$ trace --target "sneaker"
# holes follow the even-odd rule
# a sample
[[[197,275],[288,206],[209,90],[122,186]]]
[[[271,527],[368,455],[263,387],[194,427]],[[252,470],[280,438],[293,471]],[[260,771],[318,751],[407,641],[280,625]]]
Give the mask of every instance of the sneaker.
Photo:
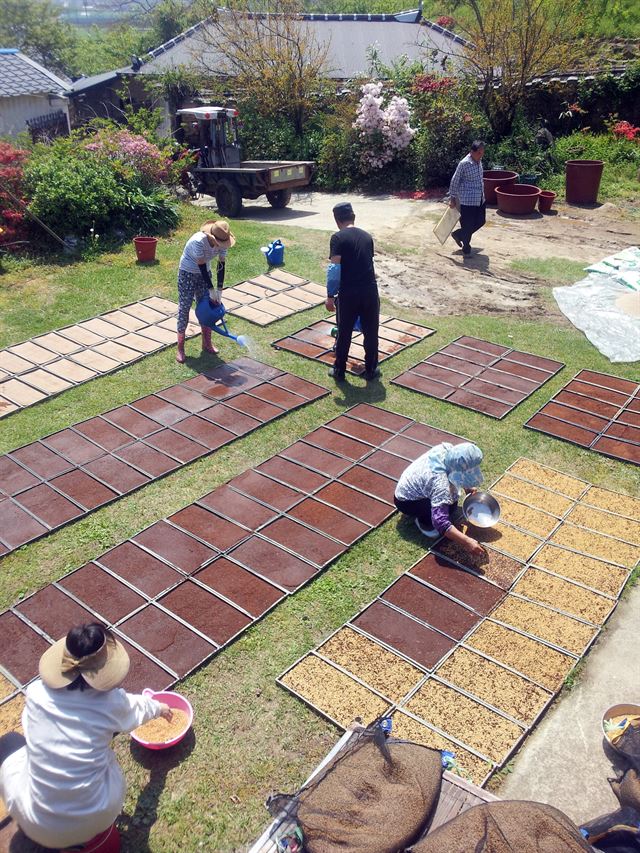
[[[381,377],[381,370],[377,368],[372,371],[366,371],[363,375],[367,382],[372,381]]]
[[[432,528],[428,528],[421,523],[420,519],[415,518],[415,525],[423,535],[429,538],[435,538],[439,535],[437,530]]]
[[[463,245],[461,237],[461,232],[459,229],[452,231],[450,236],[451,236],[454,241],[458,246],[462,248]]]
[[[327,374],[336,381],[341,381],[339,382],[345,381],[345,371],[339,371],[333,368]]]

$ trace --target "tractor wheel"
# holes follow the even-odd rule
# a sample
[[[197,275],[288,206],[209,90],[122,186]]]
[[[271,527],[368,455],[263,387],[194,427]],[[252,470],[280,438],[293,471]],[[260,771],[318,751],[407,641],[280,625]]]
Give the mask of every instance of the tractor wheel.
[[[266,195],[267,199],[271,206],[276,209],[284,209],[290,202],[292,195],[291,189],[282,189],[277,191],[267,192]]]
[[[240,189],[234,181],[227,179],[223,179],[217,183],[215,193],[216,205],[218,210],[221,215],[235,218],[240,215],[242,208],[242,197]]]

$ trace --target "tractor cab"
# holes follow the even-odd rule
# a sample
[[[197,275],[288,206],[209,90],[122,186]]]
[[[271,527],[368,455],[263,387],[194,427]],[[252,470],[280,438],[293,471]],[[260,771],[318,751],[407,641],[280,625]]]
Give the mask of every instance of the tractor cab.
[[[212,107],[195,107],[176,111],[182,118],[182,127],[186,141],[190,148],[198,152],[198,168],[237,168],[241,162],[241,148],[238,138],[238,111],[232,108]]]

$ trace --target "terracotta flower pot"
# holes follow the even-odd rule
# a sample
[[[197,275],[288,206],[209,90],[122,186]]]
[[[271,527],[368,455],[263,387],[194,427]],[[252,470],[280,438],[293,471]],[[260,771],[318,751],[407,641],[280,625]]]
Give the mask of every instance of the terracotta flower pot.
[[[486,203],[493,205],[497,204],[497,198],[495,192],[496,188],[500,186],[509,186],[515,184],[518,178],[518,174],[513,171],[496,169],[484,171],[483,176],[484,191]]]
[[[136,237],[133,239],[138,261],[143,262],[149,262],[155,260],[156,248],[158,240],[154,237]]]
[[[567,203],[574,204],[595,204],[597,201],[600,184],[604,166],[604,162],[600,160],[570,160],[565,162],[565,195]]]
[[[552,191],[541,190],[540,195],[538,199],[538,210],[542,213],[546,213],[550,211],[554,200],[556,197],[556,193]]]
[[[496,194],[498,201],[498,209],[503,212],[513,214],[521,215],[530,214],[534,212],[541,190],[536,186],[524,184],[516,184],[503,188],[497,187]]]

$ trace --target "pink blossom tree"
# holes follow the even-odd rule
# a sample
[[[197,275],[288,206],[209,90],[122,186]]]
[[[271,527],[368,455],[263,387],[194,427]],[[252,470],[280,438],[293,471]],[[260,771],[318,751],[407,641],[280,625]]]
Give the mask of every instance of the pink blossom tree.
[[[396,155],[409,146],[417,131],[410,126],[411,115],[407,99],[393,95],[385,106],[382,82],[364,84],[361,88],[362,96],[358,105],[353,126],[357,131],[362,146],[361,163],[364,172],[380,169],[392,161]]]

